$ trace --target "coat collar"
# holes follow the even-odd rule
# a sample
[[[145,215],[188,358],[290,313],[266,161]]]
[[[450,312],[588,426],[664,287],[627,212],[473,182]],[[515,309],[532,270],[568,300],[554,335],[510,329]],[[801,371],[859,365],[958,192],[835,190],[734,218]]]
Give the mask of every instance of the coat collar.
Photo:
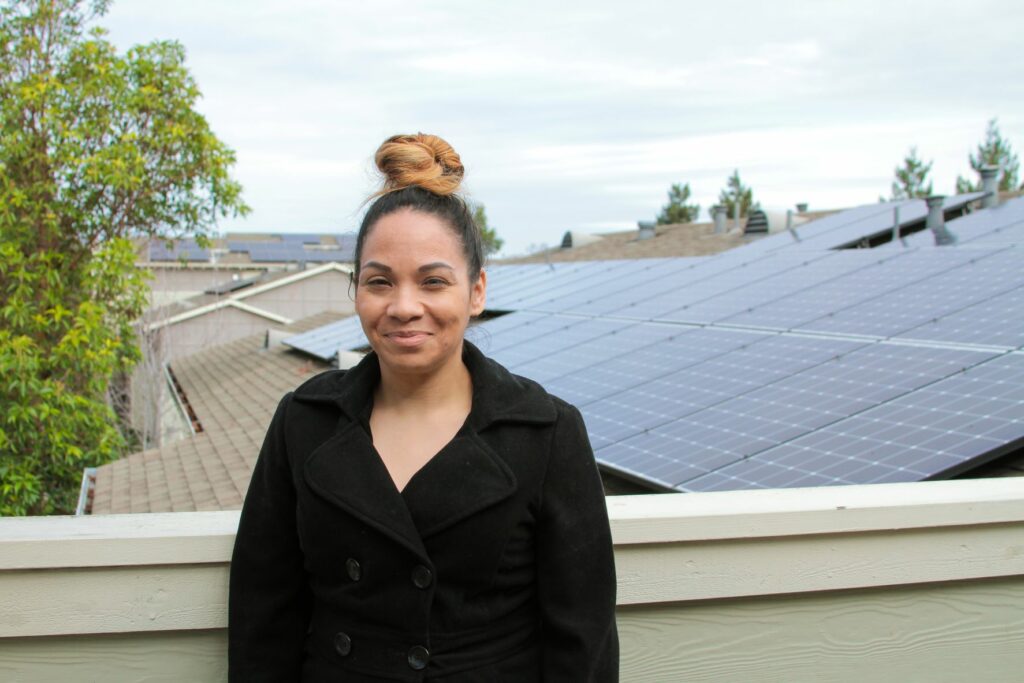
[[[335,404],[341,413],[334,434],[312,451],[306,462],[304,476],[308,485],[322,497],[427,559],[422,540],[514,494],[518,485],[510,468],[479,433],[499,422],[546,424],[554,422],[558,414],[550,397],[536,382],[515,376],[483,354],[469,342],[464,342],[463,359],[471,373],[474,391],[470,415],[459,433],[414,476],[400,494],[373,446],[366,422],[372,398],[380,373],[377,357],[372,352],[348,372],[327,373],[311,380],[295,391],[294,399],[302,402]]]
[[[550,397],[542,387],[531,380],[514,375],[498,363],[487,357],[471,342],[463,341],[463,360],[472,376],[473,394],[469,425],[478,432],[497,422],[517,422],[547,424],[554,422],[557,414]],[[373,392],[380,378],[379,362],[376,354],[372,351],[350,370],[314,378],[296,390],[295,398],[304,401],[334,403],[351,422],[359,420],[372,399]]]

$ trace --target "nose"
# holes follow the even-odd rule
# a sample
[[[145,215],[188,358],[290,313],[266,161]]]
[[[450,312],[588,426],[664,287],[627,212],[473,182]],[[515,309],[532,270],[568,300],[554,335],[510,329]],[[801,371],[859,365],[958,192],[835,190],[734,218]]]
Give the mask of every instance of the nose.
[[[389,316],[399,320],[406,321],[418,318],[423,315],[423,308],[417,288],[406,286],[399,286],[394,289],[393,295],[389,303],[387,312]]]

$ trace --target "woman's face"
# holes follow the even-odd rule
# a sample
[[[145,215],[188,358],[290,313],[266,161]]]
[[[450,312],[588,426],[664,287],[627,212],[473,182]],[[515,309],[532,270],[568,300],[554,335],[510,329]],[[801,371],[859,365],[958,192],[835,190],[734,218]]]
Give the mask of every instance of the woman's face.
[[[366,237],[361,255],[360,272],[355,294],[355,307],[365,334],[384,368],[403,374],[430,374],[453,362],[461,362],[463,335],[471,316],[481,313],[485,305],[486,275],[482,271],[476,282],[470,282],[467,261],[458,237],[442,220],[431,214],[403,209],[380,218]]]

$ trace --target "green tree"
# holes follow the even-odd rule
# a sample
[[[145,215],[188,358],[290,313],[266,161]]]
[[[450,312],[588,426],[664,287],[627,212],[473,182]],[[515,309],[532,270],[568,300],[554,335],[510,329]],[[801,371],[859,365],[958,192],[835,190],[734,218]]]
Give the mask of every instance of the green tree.
[[[484,205],[481,203],[473,203],[471,207],[474,221],[480,230],[484,249],[487,256],[499,252],[505,241],[497,236],[496,229],[489,227]]]
[[[892,200],[900,200],[927,197],[933,195],[933,184],[928,178],[933,162],[924,163],[917,155],[917,147],[911,147],[902,165],[894,168],[894,180],[891,186]]]
[[[698,218],[700,208],[698,204],[689,205],[685,203],[690,199],[691,193],[690,187],[687,183],[683,185],[673,184],[668,193],[668,203],[664,206],[657,218],[657,224],[661,225],[693,222]]]
[[[998,127],[997,119],[993,118],[987,124],[984,141],[979,144],[975,153],[969,155],[969,162],[972,169],[978,174],[983,166],[997,166],[1001,172],[998,186],[998,190],[1003,192],[1024,189],[1024,185],[1018,186],[1020,162],[1017,155],[1008,141],[1003,138]],[[958,175],[956,183],[957,192],[962,194],[981,190],[980,180],[972,182],[971,180]]]
[[[738,204],[740,217],[747,217],[751,211],[759,209],[760,205],[753,201],[752,189],[743,185],[737,168],[727,180],[726,188],[721,191],[719,197],[719,204],[727,209],[727,216],[731,218],[735,215],[735,210]]]
[[[228,176],[235,155],[213,135],[204,118],[193,109],[200,92],[185,67],[183,47],[176,42],[155,42],[118,54],[99,28],[86,29],[108,6],[104,0],[0,0],[0,379],[0,515],[66,513],[73,510],[83,467],[98,465],[122,455],[126,442],[110,404],[111,377],[127,371],[139,356],[132,327],[146,300],[146,281],[135,267],[131,238],[152,236],[167,239],[190,234],[202,241],[213,232],[217,217],[245,213],[239,184]]]

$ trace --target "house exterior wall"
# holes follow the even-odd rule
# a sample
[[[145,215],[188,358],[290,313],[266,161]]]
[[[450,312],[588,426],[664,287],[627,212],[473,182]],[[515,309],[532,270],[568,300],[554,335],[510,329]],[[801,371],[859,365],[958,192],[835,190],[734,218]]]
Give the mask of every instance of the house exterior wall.
[[[193,318],[169,325],[163,329],[164,356],[168,363],[192,354],[203,349],[222,344],[275,327],[281,327],[278,323],[265,317],[230,306],[225,306]]]
[[[609,499],[619,584],[619,619],[623,681],[890,681],[1017,680],[1024,663],[1019,641],[1024,619],[1024,479],[995,479],[771,491],[625,496]],[[238,512],[210,512],[86,517],[0,519],[0,589],[6,604],[0,616],[0,680],[226,680],[226,611],[228,566]]]
[[[151,306],[161,306],[200,294],[215,286],[229,282],[234,278],[245,279],[257,276],[266,269],[255,268],[189,268],[165,266],[152,266],[148,268],[154,278],[150,280]]]
[[[293,319],[299,319],[328,310],[350,313],[354,312],[354,304],[349,294],[349,274],[335,270],[328,270],[316,275],[243,298],[245,303],[270,312]]]

